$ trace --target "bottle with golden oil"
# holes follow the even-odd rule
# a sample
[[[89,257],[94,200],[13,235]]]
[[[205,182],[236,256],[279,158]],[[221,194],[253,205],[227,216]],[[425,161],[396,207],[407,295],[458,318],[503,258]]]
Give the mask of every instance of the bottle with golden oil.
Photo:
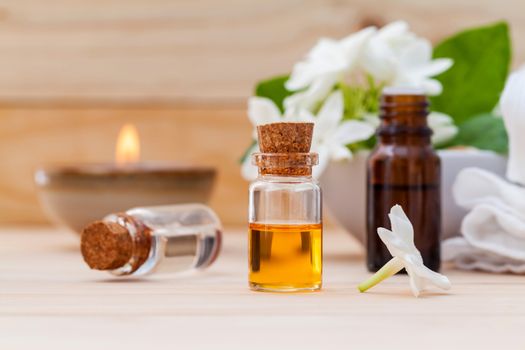
[[[249,282],[251,290],[278,292],[315,291],[322,287],[322,234],[321,191],[317,183],[312,177],[312,166],[317,164],[319,155],[309,152],[313,130],[313,123],[275,123],[258,126],[259,140],[261,152],[253,155],[253,161],[259,168],[259,177],[250,185],[249,222]]]

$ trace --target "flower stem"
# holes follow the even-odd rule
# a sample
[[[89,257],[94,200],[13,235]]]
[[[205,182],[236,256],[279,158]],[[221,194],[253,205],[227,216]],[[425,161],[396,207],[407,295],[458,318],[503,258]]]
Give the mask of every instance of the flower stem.
[[[405,267],[399,259],[394,257],[372,276],[370,278],[358,285],[358,289],[360,292],[364,292],[373,287],[384,280],[392,276]]]

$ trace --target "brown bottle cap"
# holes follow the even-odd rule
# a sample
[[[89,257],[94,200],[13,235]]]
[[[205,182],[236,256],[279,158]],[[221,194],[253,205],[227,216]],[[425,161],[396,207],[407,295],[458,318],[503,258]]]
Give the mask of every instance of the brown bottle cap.
[[[308,153],[310,150],[312,139],[314,123],[286,123],[274,123],[263,125],[257,127],[258,132],[259,144],[261,152],[266,153]]]
[[[132,238],[128,230],[124,227],[118,224],[110,222],[97,221],[90,224],[83,230],[81,238],[81,251],[84,259],[90,268],[98,270],[113,270],[121,267],[130,261],[133,253],[133,243]]]

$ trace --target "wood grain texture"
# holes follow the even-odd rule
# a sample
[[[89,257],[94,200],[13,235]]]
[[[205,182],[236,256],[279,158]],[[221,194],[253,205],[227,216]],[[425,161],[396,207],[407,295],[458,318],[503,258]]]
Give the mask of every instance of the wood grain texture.
[[[196,349],[266,349],[270,348],[311,349],[464,349],[522,349],[525,317],[525,298],[523,294],[523,276],[499,275],[461,272],[444,268],[454,287],[448,293],[432,290],[416,299],[411,295],[406,275],[395,276],[364,294],[359,294],[355,286],[369,275],[365,270],[363,252],[350,237],[339,231],[325,230],[324,288],[320,293],[284,295],[250,292],[247,287],[246,233],[244,229],[226,229],[224,248],[218,262],[208,270],[198,273],[175,276],[158,276],[140,280],[115,279],[103,272],[89,270],[83,263],[78,251],[78,237],[66,232],[32,229],[4,229],[0,231],[0,348],[5,349],[126,349],[163,348]]]
[[[435,40],[463,28],[502,19],[510,20],[515,38],[515,57],[519,63],[525,58],[525,43],[521,39],[525,33],[525,4],[522,0],[482,1],[354,0],[220,0],[109,0],[103,1],[71,0],[26,0],[4,1],[0,2],[0,99],[23,102],[28,100],[101,99],[136,100],[151,99],[195,101],[241,101],[251,93],[254,81],[270,75],[286,72],[322,36],[342,37],[364,25],[402,19],[409,21],[415,32]]]

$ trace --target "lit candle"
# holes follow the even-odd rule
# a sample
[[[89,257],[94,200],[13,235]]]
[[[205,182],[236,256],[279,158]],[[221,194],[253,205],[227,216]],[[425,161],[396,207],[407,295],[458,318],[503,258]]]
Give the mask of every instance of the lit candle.
[[[46,166],[35,172],[35,181],[40,190],[40,198],[44,210],[55,223],[63,224],[77,232],[90,222],[101,218],[110,213],[123,211],[138,206],[149,206],[196,202],[197,203],[206,203],[210,197],[216,173],[214,168],[205,166],[185,165],[166,162],[140,162],[140,140],[136,127],[127,123],[121,130],[117,142],[115,157],[116,163],[73,164]]]
[[[134,125],[131,124],[127,124],[122,127],[117,140],[117,145],[115,155],[116,164],[120,165],[132,163],[137,163],[140,158],[140,141],[139,137],[138,132]]]

